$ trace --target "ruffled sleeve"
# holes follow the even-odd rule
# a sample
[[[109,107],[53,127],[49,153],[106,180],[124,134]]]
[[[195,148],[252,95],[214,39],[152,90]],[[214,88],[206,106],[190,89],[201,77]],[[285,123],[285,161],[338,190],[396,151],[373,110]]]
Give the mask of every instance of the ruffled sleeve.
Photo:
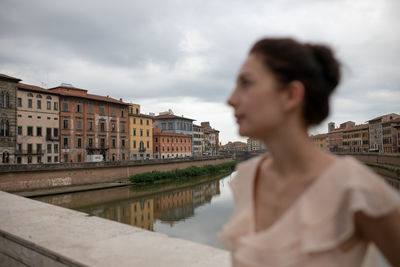
[[[354,235],[355,228],[354,221],[354,214],[359,211],[364,212],[367,216],[380,217],[389,214],[400,209],[400,195],[381,178],[373,172],[367,167],[351,157],[346,157],[343,164],[328,175],[331,177],[324,177],[322,181],[317,186],[312,187],[306,198],[302,199],[300,206],[300,219],[303,226],[301,239],[303,252],[315,252],[327,250],[337,247],[349,238]]]

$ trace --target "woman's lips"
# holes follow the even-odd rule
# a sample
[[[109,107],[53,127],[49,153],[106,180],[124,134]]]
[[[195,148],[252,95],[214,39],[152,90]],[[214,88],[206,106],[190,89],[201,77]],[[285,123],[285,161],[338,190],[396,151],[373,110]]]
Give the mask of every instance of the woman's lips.
[[[237,123],[241,123],[239,122],[243,120],[245,116],[242,114],[235,114],[235,116]]]

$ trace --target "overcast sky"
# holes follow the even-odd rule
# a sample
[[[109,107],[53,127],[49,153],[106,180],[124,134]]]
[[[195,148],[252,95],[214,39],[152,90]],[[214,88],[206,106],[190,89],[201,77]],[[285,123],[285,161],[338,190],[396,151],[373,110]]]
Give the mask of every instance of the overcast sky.
[[[27,83],[49,88],[66,82],[95,94],[106,95],[129,102],[141,104],[144,113],[165,111],[170,108],[177,114],[195,119],[196,125],[203,121],[210,121],[212,127],[220,130],[220,140],[224,145],[227,141],[246,140],[238,136],[232,111],[225,103],[234,85],[235,76],[251,45],[260,38],[267,36],[289,36],[303,41],[320,42],[331,45],[344,65],[344,77],[333,98],[330,117],[312,132],[317,133],[327,132],[327,121],[334,121],[338,124],[348,120],[362,123],[376,116],[394,112],[400,114],[400,15],[400,0],[270,0],[258,1],[222,0],[218,1],[190,0],[104,1],[0,0],[0,73],[18,77]]]

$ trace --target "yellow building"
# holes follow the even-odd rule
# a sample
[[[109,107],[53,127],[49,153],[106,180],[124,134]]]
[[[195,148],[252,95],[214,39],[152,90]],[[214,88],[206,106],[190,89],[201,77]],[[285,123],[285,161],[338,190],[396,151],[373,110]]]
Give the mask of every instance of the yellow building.
[[[140,105],[136,104],[130,104],[129,109],[129,136],[130,158],[132,160],[138,160],[149,159],[153,158],[153,142],[152,127],[153,117],[148,115],[142,114],[140,112]]]
[[[130,203],[130,224],[147,230],[153,231],[154,219],[154,200],[152,199],[148,199],[144,200],[141,200],[136,202]]]
[[[350,128],[343,130],[343,152],[368,152],[369,148],[369,129],[368,124],[362,124],[360,125],[356,125]]]
[[[328,151],[327,138],[327,134],[320,134],[316,135],[310,136],[311,141],[322,150],[324,151]]]

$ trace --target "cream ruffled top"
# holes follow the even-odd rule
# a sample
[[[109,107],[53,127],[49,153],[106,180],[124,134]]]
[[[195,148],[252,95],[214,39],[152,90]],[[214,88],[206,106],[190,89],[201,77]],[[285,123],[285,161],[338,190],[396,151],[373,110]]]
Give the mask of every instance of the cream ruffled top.
[[[385,181],[359,162],[351,157],[346,156],[338,159],[326,169],[322,175],[311,184],[277,221],[265,230],[255,232],[253,195],[255,175],[262,157],[254,158],[238,165],[236,177],[230,184],[233,194],[235,205],[232,217],[219,234],[221,241],[231,250],[233,266],[271,266],[275,267],[298,266],[326,267],[333,266],[377,266],[374,246],[359,238],[347,252],[338,247],[354,235],[354,225],[353,214],[357,211],[361,211],[370,216],[379,217],[400,209],[400,194],[390,187]]]

